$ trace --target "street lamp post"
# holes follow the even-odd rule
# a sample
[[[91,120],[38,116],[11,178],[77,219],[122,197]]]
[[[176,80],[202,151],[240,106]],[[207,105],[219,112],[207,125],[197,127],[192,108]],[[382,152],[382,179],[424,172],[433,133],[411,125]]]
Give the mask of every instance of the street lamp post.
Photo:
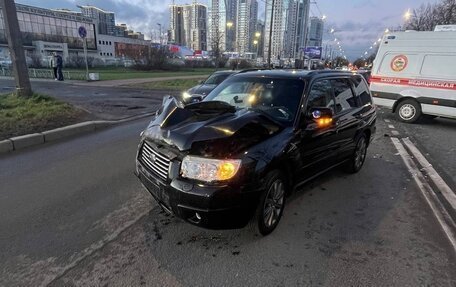
[[[157,24],[159,28],[159,40],[161,46],[162,44],[162,28],[161,30],[162,26],[160,23],[157,23]]]
[[[232,39],[231,34],[231,29],[234,25],[234,23],[230,21],[226,23],[226,25],[228,29],[229,38]],[[233,51],[234,49],[234,41],[231,41],[231,45],[230,43],[231,47],[230,47]]]
[[[255,38],[254,42],[253,42],[257,49],[256,50],[256,56],[258,60],[259,52],[259,45],[261,34],[260,32],[256,32],[255,34]]]

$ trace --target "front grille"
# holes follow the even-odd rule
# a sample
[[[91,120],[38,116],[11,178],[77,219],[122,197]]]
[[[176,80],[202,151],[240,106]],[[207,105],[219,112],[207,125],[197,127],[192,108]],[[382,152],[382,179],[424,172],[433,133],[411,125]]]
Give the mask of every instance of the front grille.
[[[163,179],[168,179],[168,174],[170,163],[170,159],[166,155],[162,154],[155,150],[145,141],[142,147],[140,155],[139,157],[142,163],[151,171]]]

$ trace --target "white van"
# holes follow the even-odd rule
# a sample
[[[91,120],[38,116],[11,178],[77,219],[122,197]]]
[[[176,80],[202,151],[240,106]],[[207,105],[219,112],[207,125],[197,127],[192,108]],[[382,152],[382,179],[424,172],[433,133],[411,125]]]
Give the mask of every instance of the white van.
[[[397,32],[385,35],[381,44],[373,66],[370,82],[375,104],[389,108],[396,114],[399,120],[410,123],[418,121],[422,115],[456,118],[456,32],[421,32],[412,31],[408,32]]]

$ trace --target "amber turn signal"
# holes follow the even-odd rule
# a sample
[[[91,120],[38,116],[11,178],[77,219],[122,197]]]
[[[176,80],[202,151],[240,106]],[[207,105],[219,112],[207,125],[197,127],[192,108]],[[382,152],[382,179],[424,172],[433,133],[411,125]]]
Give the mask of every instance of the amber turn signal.
[[[328,126],[332,123],[333,119],[331,118],[321,118],[317,120],[317,123],[319,127],[324,127]]]

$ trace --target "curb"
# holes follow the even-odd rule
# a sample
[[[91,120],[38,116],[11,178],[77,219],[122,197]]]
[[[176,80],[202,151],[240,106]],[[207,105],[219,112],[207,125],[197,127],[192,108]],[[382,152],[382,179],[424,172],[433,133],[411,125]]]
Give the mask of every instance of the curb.
[[[0,154],[7,153],[33,146],[46,143],[73,136],[107,128],[114,125],[149,117],[156,113],[148,113],[119,120],[114,120],[110,121],[106,120],[90,121],[84,122],[47,131],[15,137],[0,141]]]

